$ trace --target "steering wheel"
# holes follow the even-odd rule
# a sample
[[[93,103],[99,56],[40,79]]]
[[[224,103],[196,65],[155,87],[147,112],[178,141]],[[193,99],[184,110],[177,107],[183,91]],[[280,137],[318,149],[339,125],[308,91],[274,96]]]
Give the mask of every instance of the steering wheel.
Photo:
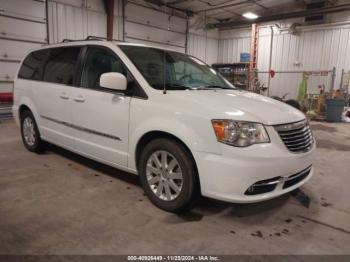
[[[191,82],[193,79],[191,74],[186,74],[184,75],[178,80],[182,81],[186,79],[188,79],[188,82]]]

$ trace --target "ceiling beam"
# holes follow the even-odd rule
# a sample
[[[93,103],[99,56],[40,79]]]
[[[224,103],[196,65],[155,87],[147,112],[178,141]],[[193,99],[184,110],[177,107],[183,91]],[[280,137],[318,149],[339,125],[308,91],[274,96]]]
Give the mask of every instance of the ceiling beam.
[[[261,4],[256,0],[252,0],[252,3],[266,10],[268,10],[270,9],[265,6]]]
[[[226,28],[230,28],[238,26],[251,25],[249,24],[267,22],[285,19],[296,18],[308,16],[321,15],[329,13],[333,13],[346,11],[350,11],[350,4],[343,4],[337,6],[327,7],[316,9],[310,10],[306,10],[291,12],[272,15],[259,17],[258,19],[252,20],[243,20],[227,22],[219,23],[212,23],[207,25],[208,28],[217,28],[221,29]]]
[[[188,0],[174,0],[172,1],[166,1],[167,5],[174,5],[182,3],[189,2]]]
[[[236,16],[241,17],[241,15],[236,13],[235,12],[228,9],[223,8],[219,8],[225,3],[216,4],[212,4],[209,2],[202,0],[196,0],[199,1],[201,3],[205,4],[212,7],[213,9],[213,7],[217,7],[218,5],[218,9],[214,9],[217,10],[228,13],[232,15],[232,14]],[[228,1],[224,3],[231,2],[232,2],[232,1]],[[205,13],[208,11],[203,12]]]
[[[176,10],[182,12],[187,13],[188,15],[192,13],[191,11],[185,9],[179,8],[172,6],[171,5],[171,4],[169,4],[160,0],[143,0],[146,2],[151,4],[156,5],[160,7],[168,7],[168,8]],[[173,2],[172,4],[174,4],[174,1],[171,2]]]
[[[228,4],[217,6],[210,8],[203,9],[199,10],[194,10],[195,13],[206,12],[207,12],[220,9],[231,7],[247,4],[252,4],[251,0],[244,0],[239,2]]]

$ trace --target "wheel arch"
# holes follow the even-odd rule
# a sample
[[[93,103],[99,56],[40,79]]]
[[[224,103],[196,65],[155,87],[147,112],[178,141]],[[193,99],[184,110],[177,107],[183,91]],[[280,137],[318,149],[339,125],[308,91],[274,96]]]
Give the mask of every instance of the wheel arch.
[[[195,160],[194,156],[191,150],[188,145],[178,137],[170,133],[164,131],[154,130],[155,131],[150,131],[144,134],[137,142],[135,152],[134,151],[135,157],[134,155],[136,169],[138,170],[138,165],[142,150],[145,146],[153,140],[159,138],[167,138],[175,141],[184,146],[190,155],[194,164],[194,165],[196,172],[198,181],[200,182],[199,180],[197,164]]]
[[[34,104],[29,98],[25,97],[20,101],[20,102],[18,105],[18,119],[20,124],[22,113],[27,110],[31,112],[33,115],[37,125],[40,133],[41,133],[41,129],[40,116],[38,113]]]
[[[32,111],[27,105],[24,104],[20,105],[20,106],[18,110],[19,115],[19,119],[23,118],[22,117],[23,112],[28,111],[32,112]]]
[[[135,164],[137,168],[138,166],[139,158],[142,152],[142,148],[144,148],[148,143],[157,138],[166,138],[174,140],[179,143],[183,145],[188,151],[191,155],[193,158],[193,155],[189,147],[189,146],[178,137],[168,132],[164,131],[156,130],[152,130],[154,131],[149,131],[141,136],[136,145],[135,154]]]

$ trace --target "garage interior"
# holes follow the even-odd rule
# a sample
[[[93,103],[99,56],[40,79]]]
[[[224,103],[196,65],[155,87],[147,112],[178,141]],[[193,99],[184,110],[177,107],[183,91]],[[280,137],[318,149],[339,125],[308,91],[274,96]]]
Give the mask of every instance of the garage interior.
[[[173,254],[260,255],[350,255],[350,194],[349,190],[350,136],[349,84],[350,80],[350,2],[343,0],[164,0],[0,0],[0,255],[100,255]],[[26,151],[22,144],[19,130],[11,114],[13,82],[21,61],[30,49],[71,39],[85,39],[90,36],[105,39],[132,42],[170,49],[192,55],[210,64],[237,87],[285,101],[290,100],[298,101],[301,110],[308,116],[317,146],[314,156],[315,173],[309,182],[296,191],[268,201],[252,204],[232,204],[204,198],[189,212],[181,214],[167,213],[152,205],[145,196],[137,176],[98,163],[52,145],[44,154],[38,155]]]

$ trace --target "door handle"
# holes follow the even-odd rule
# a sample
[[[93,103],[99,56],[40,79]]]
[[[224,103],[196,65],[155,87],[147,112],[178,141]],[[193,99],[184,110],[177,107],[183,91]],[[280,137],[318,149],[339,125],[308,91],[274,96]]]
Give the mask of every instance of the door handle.
[[[64,92],[60,94],[60,98],[62,99],[66,99],[65,100],[69,99],[69,95],[68,97],[67,93]]]
[[[79,95],[73,99],[75,100],[73,101],[80,102],[85,102],[85,98],[81,95]]]

